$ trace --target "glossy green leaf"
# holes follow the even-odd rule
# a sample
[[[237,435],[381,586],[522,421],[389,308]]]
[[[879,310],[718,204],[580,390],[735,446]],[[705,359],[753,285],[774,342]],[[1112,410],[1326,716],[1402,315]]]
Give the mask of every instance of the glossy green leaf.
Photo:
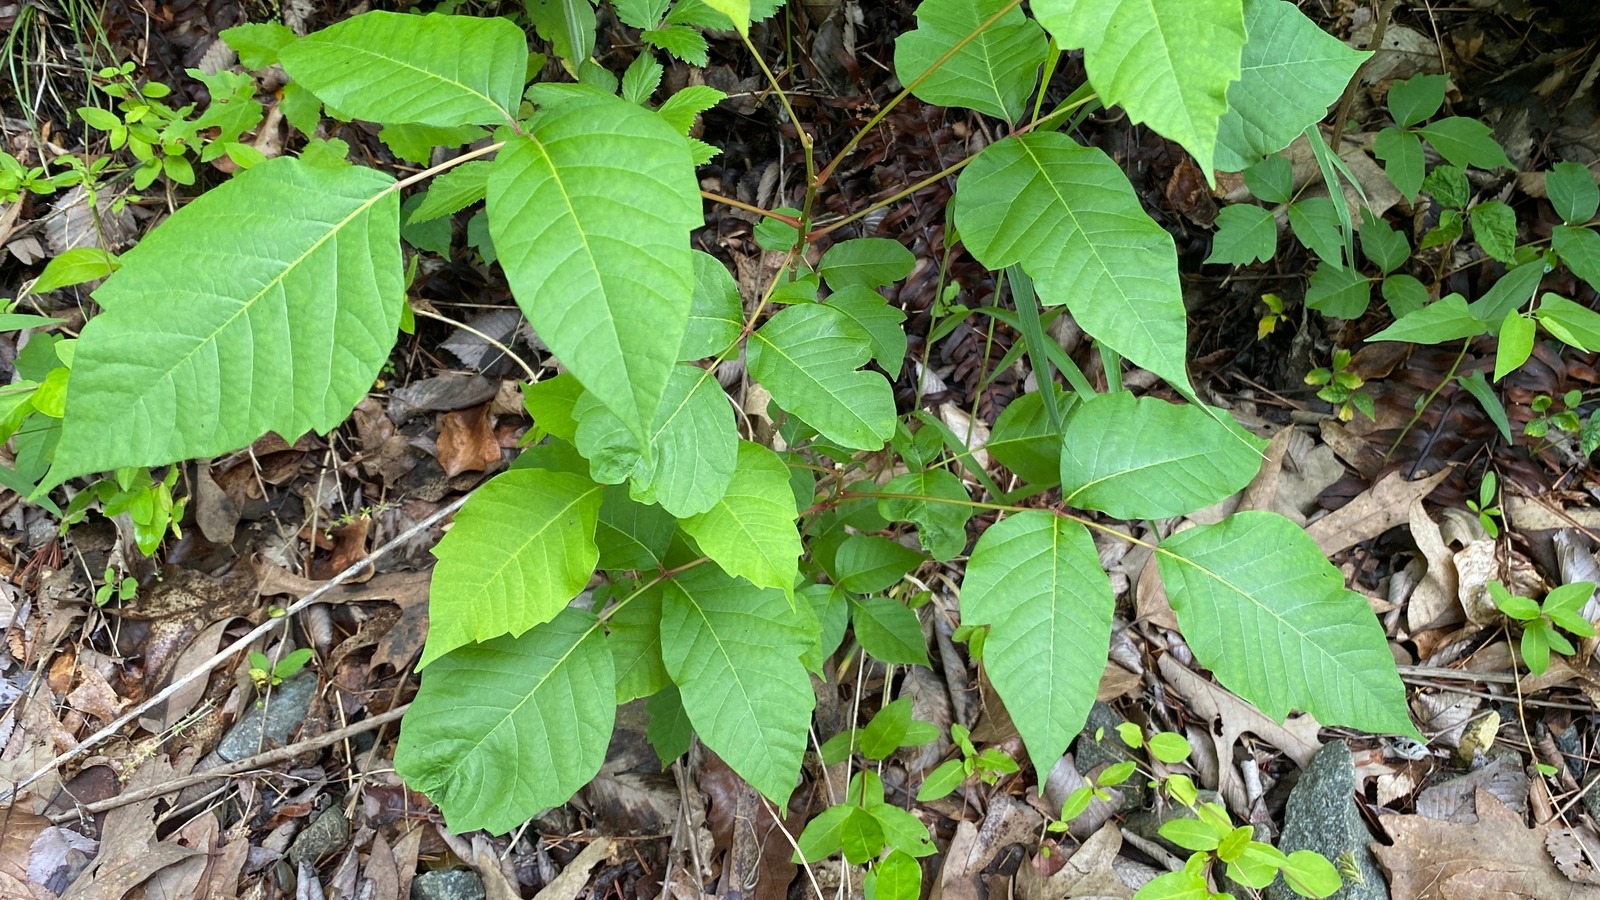
[[[1434,115],[1443,104],[1448,84],[1448,77],[1441,74],[1421,74],[1392,84],[1387,95],[1387,106],[1396,124],[1405,127],[1413,126]]]
[[[640,697],[652,696],[672,686],[661,655],[661,629],[662,592],[658,586],[643,591],[615,609],[606,621],[607,633],[606,642],[614,661],[616,676],[616,701],[619,705]]]
[[[690,314],[695,266],[687,235],[705,221],[686,140],[650,110],[581,87],[565,86],[563,101],[539,110],[528,124],[526,136],[511,137],[494,162],[488,185],[488,221],[495,249],[517,299],[539,336],[585,387],[643,441],[674,366]]]
[[[1476,336],[1489,332],[1489,326],[1470,312],[1464,299],[1458,294],[1451,294],[1402,318],[1368,340],[1375,341],[1391,340],[1425,344],[1434,344]]]
[[[704,564],[664,583],[661,631],[663,660],[682,696],[683,705],[701,740],[752,786],[782,809],[794,787],[805,748],[814,700],[810,679],[799,659],[815,637],[781,591],[758,588]]]
[[[1460,117],[1449,117],[1415,129],[1437,152],[1452,164],[1460,167],[1473,166],[1484,169],[1513,168],[1502,148],[1494,138],[1488,125],[1474,118]]]
[[[926,776],[916,796],[917,802],[925,802],[939,799],[953,792],[965,779],[966,775],[960,759],[953,759],[942,763]]]
[[[412,213],[409,221],[413,223],[425,222],[452,214],[484,199],[487,189],[488,178],[494,164],[476,160],[464,163],[443,173],[431,181],[424,200]]]
[[[831,440],[852,449],[878,450],[893,435],[896,416],[892,388],[880,373],[857,371],[872,356],[870,335],[845,314],[826,305],[802,304],[785,307],[752,335],[747,345],[750,374],[768,390],[780,406]]]
[[[1371,280],[1357,270],[1323,262],[1313,272],[1308,284],[1305,301],[1307,306],[1324,314],[1338,318],[1351,319],[1359,318],[1369,306],[1371,297]]]
[[[1187,149],[1209,178],[1219,131],[1219,122],[1228,107],[1229,86],[1240,78],[1247,35],[1242,0],[1035,0],[1033,13],[1063,48],[1084,48],[1087,76],[1107,105],[1121,105],[1135,122],[1144,123]]]
[[[898,241],[885,238],[857,238],[836,243],[823,254],[819,264],[819,271],[830,288],[836,292],[851,285],[859,285],[871,288],[892,284],[908,276],[916,263],[915,256]]]
[[[1184,389],[1189,386],[1185,365],[1186,319],[1177,277],[1176,254],[1171,236],[1146,215],[1121,168],[1100,150],[1082,147],[1061,133],[1035,133],[1002,140],[984,149],[959,177],[954,217],[966,247],[986,268],[1001,269],[1018,263],[1035,281],[1040,300],[1047,305],[1066,304],[1080,327],[1130,360]]]
[[[1549,333],[1568,345],[1591,352],[1600,350],[1600,314],[1583,305],[1547,292],[1541,297],[1539,306],[1535,313],[1540,323]]]
[[[866,594],[885,590],[897,583],[926,559],[922,554],[895,541],[876,535],[851,535],[839,546],[834,558],[834,573],[840,588],[853,593]]]
[[[520,469],[503,473],[482,486],[457,515],[455,524],[434,550],[439,560],[430,592],[430,629],[419,667],[425,666],[457,647],[507,634],[517,635],[556,616],[585,587],[599,558],[593,536],[603,488],[580,476],[539,469]]]
[[[1546,193],[1557,214],[1569,225],[1580,225],[1592,219],[1600,207],[1600,188],[1587,167],[1579,163],[1564,160],[1555,164],[1545,176]]]
[[[122,266],[120,259],[114,254],[96,247],[82,247],[68,250],[51,259],[36,281],[29,288],[29,292],[39,294],[108,277]]]
[[[1552,233],[1552,246],[1563,263],[1575,274],[1597,290],[1600,290],[1600,235],[1591,229],[1568,226],[1557,226]]]
[[[774,452],[758,444],[740,440],[737,447],[737,465],[725,492],[709,510],[682,520],[682,529],[694,539],[702,551],[730,574],[742,577],[759,587],[792,591],[798,568],[801,545],[796,523],[797,514],[785,464]]]
[[[1034,391],[1014,399],[998,417],[986,446],[990,455],[1028,483],[1037,486],[1048,486],[1059,482],[1061,441],[1060,432],[1052,423],[1042,393]],[[1064,413],[1076,399],[1074,395],[1061,394],[1057,399]]]
[[[1281,869],[1284,880],[1303,896],[1316,897],[1331,897],[1344,885],[1338,870],[1332,861],[1314,850],[1302,849],[1289,854]]]
[[[885,845],[899,853],[917,857],[932,855],[938,851],[930,839],[928,826],[910,812],[888,803],[875,803],[868,806],[868,811],[878,822],[884,837]]]
[[[247,170],[190,202],[123,256],[123,266],[94,293],[103,310],[82,331],[52,478],[220,455],[248,445],[270,430],[292,441],[309,431],[327,432],[344,420],[374,381],[395,340],[404,297],[398,233],[399,200],[389,176],[366,168],[321,169],[280,157]]]
[[[1217,231],[1213,239],[1212,252],[1205,261],[1211,264],[1219,263],[1243,266],[1270,259],[1276,251],[1278,234],[1276,221],[1271,212],[1261,207],[1249,204],[1232,204],[1221,209],[1216,219]]]
[[[416,123],[441,126],[514,122],[524,82],[528,52],[526,36],[509,19],[431,14],[424,16],[374,11],[355,16],[284,46],[279,58],[289,76],[331,107],[352,118],[382,123]]]
[[[929,666],[925,639],[915,612],[893,598],[874,596],[851,602],[851,622],[857,640],[868,654],[884,663]]]
[[[943,468],[899,475],[882,487],[882,493],[902,495],[878,500],[878,512],[890,521],[906,521],[915,524],[924,547],[938,560],[946,561],[961,553],[967,542],[965,525],[974,512],[967,490],[958,477]]]
[[[1517,312],[1507,313],[1499,329],[1493,380],[1498,381],[1521,366],[1531,354],[1535,338],[1536,328],[1534,320]]]
[[[858,746],[863,755],[872,760],[883,760],[899,748],[909,729],[912,719],[911,699],[903,697],[883,706],[857,734]]]
[[[717,354],[728,347],[738,338],[743,327],[742,301],[733,276],[721,262],[703,251],[695,250],[694,255],[694,285],[689,319],[678,354],[680,360],[697,360]]]
[[[1083,525],[1045,511],[1027,511],[1010,516],[983,532],[974,550],[964,577],[960,599],[963,624],[992,626],[984,647],[984,665],[993,686],[1012,715],[1037,772],[1048,772],[1081,729],[1094,700],[1109,648],[1114,597],[1093,542]]]
[[[826,301],[827,305],[842,312],[868,334],[871,341],[873,358],[884,368],[891,378],[898,378],[906,355],[907,339],[904,326],[905,316],[903,311],[891,305],[874,289],[858,283],[835,291]]]
[[[1063,498],[1068,505],[1103,511],[1122,519],[1152,519],[1186,514],[1214,503],[1245,487],[1260,469],[1264,444],[1235,425],[1231,428],[1217,421],[1198,406],[1173,404],[1151,397],[1136,398],[1128,391],[1095,396],[1078,404],[1065,422],[1061,466]]]
[[[1379,132],[1374,141],[1374,155],[1384,162],[1385,172],[1398,191],[1407,199],[1414,199],[1421,189],[1425,175],[1425,159],[1421,141],[1415,134],[1395,128],[1385,128]]]
[[[843,845],[842,833],[846,823],[853,815],[865,813],[858,807],[841,803],[827,808],[809,821],[797,841],[797,849],[793,858],[796,863],[804,862],[813,863],[823,860],[840,850]]]
[[[917,900],[921,896],[922,870],[915,858],[900,850],[891,853],[864,876],[863,885],[865,900]]]
[[[1215,168],[1224,171],[1239,171],[1286,147],[1307,128],[1321,120],[1369,53],[1354,50],[1322,29],[1288,0],[1244,0],[1243,13],[1248,40],[1242,50],[1239,80],[1227,87],[1228,108],[1218,124]],[[1284,202],[1265,197],[1270,202]]]
[[[1288,218],[1293,232],[1303,245],[1314,251],[1321,260],[1333,266],[1343,265],[1343,238],[1340,219],[1333,201],[1326,197],[1315,197],[1291,204],[1288,209]]]
[[[929,104],[973,109],[1010,122],[1017,122],[1027,110],[1027,104],[1049,50],[1048,40],[1039,25],[1013,4],[1011,9],[948,58],[942,65],[917,83],[912,93]],[[923,0],[916,9],[918,28],[895,39],[894,68],[901,83],[911,85],[962,40],[1006,6],[1006,0]]]
[[[455,650],[429,668],[402,726],[394,766],[409,787],[425,792],[443,812],[450,828],[458,834],[482,828],[494,834],[508,833],[544,809],[562,804],[600,771],[611,736],[615,714],[613,663],[594,614],[571,608],[517,639],[509,636]]]
[[[1474,237],[1485,252],[1495,259],[1508,263],[1515,262],[1517,227],[1516,216],[1511,207],[1500,201],[1491,200],[1479,204],[1471,209],[1470,216]]]
[[[1375,733],[1417,735],[1407,709],[1405,689],[1400,680],[1382,628],[1363,597],[1345,588],[1342,574],[1325,560],[1313,540],[1294,523],[1273,513],[1245,511],[1218,524],[1198,526],[1169,537],[1158,547],[1158,566],[1177,620],[1198,661],[1212,670],[1221,683],[1279,722],[1294,708],[1310,712],[1325,726],[1344,725]]]

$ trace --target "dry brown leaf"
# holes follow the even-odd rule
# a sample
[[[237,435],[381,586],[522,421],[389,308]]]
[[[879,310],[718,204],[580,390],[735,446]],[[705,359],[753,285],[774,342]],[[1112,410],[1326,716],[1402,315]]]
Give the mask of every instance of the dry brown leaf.
[[[610,854],[612,847],[611,842],[608,838],[600,837],[591,842],[557,877],[535,895],[535,900],[574,900],[588,885],[590,871]]]
[[[1489,581],[1495,580],[1498,573],[1497,546],[1494,540],[1476,540],[1453,555],[1453,561],[1458,577],[1459,598],[1468,620],[1475,625],[1486,626],[1497,623],[1502,617],[1490,599],[1486,586]]]
[[[1546,839],[1546,848],[1561,872],[1574,882],[1590,885],[1600,885],[1600,872],[1596,866],[1596,860],[1600,858],[1600,839],[1591,827],[1582,826],[1574,828],[1550,829]]]
[[[118,697],[105,678],[98,670],[79,663],[77,667],[77,686],[67,695],[67,703],[71,708],[100,719],[102,723],[108,723],[119,715],[126,701]]]
[[[469,409],[449,412],[442,415],[437,443],[439,464],[447,476],[452,478],[467,471],[485,471],[498,464],[501,458],[501,450],[491,423],[489,404],[485,403]]]
[[[9,898],[46,900],[56,895],[30,876],[30,866],[34,875],[48,874],[40,871],[45,866],[32,866],[32,847],[39,836],[51,828],[49,819],[20,808],[0,809],[0,895]]]
[[[1370,488],[1327,516],[1308,526],[1307,531],[1325,555],[1329,556],[1362,542],[1374,538],[1407,521],[1412,501],[1428,496],[1448,476],[1450,470],[1445,469],[1434,475],[1408,482],[1399,471],[1392,472]]]
[[[1282,474],[1284,455],[1296,430],[1293,426],[1286,426],[1275,434],[1263,452],[1264,460],[1256,475],[1242,493],[1237,507],[1238,511],[1270,510],[1276,498]]]
[[[1452,553],[1444,541],[1439,528],[1426,513],[1421,498],[1415,498],[1408,509],[1409,525],[1413,538],[1427,563],[1426,573],[1411,594],[1406,611],[1408,629],[1413,632],[1460,622],[1462,615],[1459,600],[1459,587]]]
[[[1574,884],[1556,868],[1545,848],[1547,828],[1526,826],[1521,815],[1509,809],[1490,793],[1479,788],[1476,795],[1478,822],[1471,824],[1450,823],[1419,815],[1389,816],[1381,820],[1394,845],[1372,844],[1372,849],[1390,876],[1390,891],[1395,900],[1590,900],[1600,897],[1600,887]]]
[[[1431,818],[1463,824],[1470,824],[1477,821],[1476,793],[1480,789],[1488,791],[1513,811],[1520,814],[1526,812],[1530,780],[1517,754],[1509,753],[1497,757],[1479,768],[1459,777],[1426,788],[1418,794],[1416,805],[1417,814]]]
[[[1342,423],[1334,419],[1324,419],[1320,425],[1322,438],[1337,456],[1368,481],[1376,479],[1385,464],[1382,456],[1366,438],[1356,434]]]
[[[1122,843],[1121,831],[1113,824],[1108,824],[1097,831],[1066,859],[1054,873],[1046,876],[1040,866],[1054,862],[1054,857],[1047,859],[1036,857],[1019,868],[1017,875],[1017,896],[1024,900],[1072,900],[1092,897],[1113,900],[1131,900],[1132,892],[1114,872],[1113,867]]]

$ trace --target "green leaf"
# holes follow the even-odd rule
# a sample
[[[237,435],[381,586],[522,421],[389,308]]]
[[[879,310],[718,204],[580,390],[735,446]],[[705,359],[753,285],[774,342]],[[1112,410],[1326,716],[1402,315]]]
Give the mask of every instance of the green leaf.
[[[1316,197],[1291,204],[1288,209],[1288,218],[1295,236],[1307,247],[1313,250],[1321,260],[1331,265],[1340,266],[1344,262],[1342,249],[1343,241],[1340,218],[1333,201],[1326,197]]]
[[[1277,243],[1277,223],[1271,212],[1261,207],[1249,204],[1235,204],[1223,208],[1216,217],[1217,231],[1213,239],[1212,252],[1204,262],[1243,266],[1269,259],[1275,254]]]
[[[1537,619],[1540,614],[1540,605],[1532,599],[1512,594],[1498,581],[1488,582],[1487,590],[1491,600],[1500,611],[1509,617],[1525,622]]]
[[[1512,442],[1513,438],[1509,421],[1505,413],[1503,405],[1485,379],[1482,372],[1473,372],[1467,375],[1458,376],[1458,380],[1462,385],[1477,401],[1494,423],[1507,443]]]
[[[825,809],[808,823],[797,841],[797,847],[794,862],[818,862],[839,851],[843,845],[843,830],[847,821],[854,815],[864,812],[857,807],[845,804],[839,804]]]
[[[646,735],[664,768],[689,750],[693,736],[693,727],[683,707],[679,691],[675,685],[669,685],[648,699],[646,706],[649,719]]]
[[[441,126],[514,122],[524,82],[528,50],[524,33],[508,19],[432,14],[421,16],[375,11],[358,15],[298,40],[281,50],[280,60],[291,78],[347,117],[386,124],[415,123]]]
[[[599,554],[599,568],[615,571],[644,570],[663,567],[677,524],[675,517],[656,505],[639,503],[629,497],[627,489],[621,485],[610,485],[605,488],[598,516],[595,539]]]
[[[791,592],[797,575],[801,546],[796,524],[797,515],[786,465],[774,452],[758,444],[740,440],[737,447],[737,464],[726,490],[709,510],[682,520],[682,527],[709,557],[730,574],[747,579],[756,586]]]
[[[1059,483],[1060,469],[1061,435],[1051,422],[1042,392],[1036,391],[1022,395],[1012,401],[996,420],[987,448],[993,458],[1031,485],[1044,487]],[[1064,413],[1076,398],[1072,395],[1062,395],[1059,400]]]
[[[1199,526],[1168,537],[1158,548],[1158,566],[1178,622],[1198,661],[1212,670],[1221,683],[1280,723],[1294,707],[1312,713],[1324,726],[1345,725],[1376,733],[1417,735],[1407,710],[1406,697],[1383,631],[1363,596],[1345,589],[1342,574],[1325,560],[1313,540],[1290,521],[1273,513],[1244,511],[1216,525]]]
[[[1427,140],[1439,154],[1456,167],[1474,166],[1482,169],[1513,168],[1500,145],[1493,137],[1488,125],[1474,118],[1460,117],[1448,117],[1419,128],[1415,131]]]
[[[640,52],[624,72],[621,84],[621,97],[629,102],[639,104],[647,103],[659,87],[665,69],[647,52]]]
[[[960,596],[963,623],[992,626],[984,648],[984,666],[995,689],[1012,715],[1037,771],[1048,772],[1083,726],[1105,667],[1115,600],[1092,539],[1083,525],[1045,511],[1028,511],[1015,514],[988,528],[980,538],[969,561]]]
[[[1523,660],[1530,672],[1535,676],[1543,675],[1548,668],[1550,652],[1550,628],[1541,620],[1535,620],[1526,625],[1520,644]]]
[[[1294,3],[1283,0],[1245,0],[1242,13],[1249,38],[1242,51],[1239,79],[1227,88],[1227,108],[1218,125],[1215,167],[1223,171],[1240,171],[1287,146],[1307,128],[1321,120],[1369,53],[1353,50],[1301,13]],[[1276,199],[1256,194],[1269,202],[1283,202],[1288,198]]]
[[[852,626],[858,641],[866,652],[882,663],[929,666],[924,636],[915,612],[891,597],[874,596],[851,602]]]
[[[1579,349],[1592,352],[1600,348],[1600,314],[1582,305],[1550,293],[1545,293],[1540,300],[1539,306],[1535,313],[1541,325],[1553,336],[1565,343]]]
[[[593,613],[571,608],[520,638],[506,637],[456,650],[429,668],[402,726],[394,766],[408,785],[425,793],[444,813],[449,827],[458,834],[482,828],[496,834],[507,833],[544,809],[562,804],[597,774],[605,758],[615,718],[613,663]]]
[[[1293,167],[1287,158],[1275,154],[1266,156],[1243,172],[1245,183],[1252,195],[1265,202],[1273,204],[1289,203],[1293,190]],[[1248,8],[1253,3],[1246,3]]]
[[[884,368],[891,378],[898,378],[906,355],[907,339],[903,324],[906,318],[903,311],[888,304],[885,298],[874,289],[860,284],[854,284],[835,291],[826,301],[827,305],[842,312],[868,334],[871,341],[873,358]]]
[[[799,658],[815,637],[779,590],[761,590],[705,564],[665,582],[661,626],[663,659],[682,696],[684,706],[702,741],[763,795],[783,809],[795,785],[806,744],[814,698],[810,680]]]
[[[985,267],[998,270],[1017,263],[1035,280],[1040,299],[1047,305],[1065,304],[1081,327],[1130,361],[1187,390],[1189,384],[1185,368],[1186,318],[1177,276],[1176,253],[1171,236],[1146,215],[1121,168],[1100,150],[1082,147],[1063,134],[1051,132],[1004,139],[984,149],[960,176],[955,201],[955,219],[966,247]]]
[[[698,360],[717,354],[731,345],[739,336],[743,327],[742,301],[733,277],[722,263],[703,251],[694,250],[694,286],[689,319],[678,354],[680,360]]]
[[[670,0],[614,0],[612,5],[619,19],[628,26],[640,29],[648,29],[660,24],[671,4]]]
[[[1171,732],[1161,732],[1152,736],[1149,742],[1149,747],[1153,755],[1162,762],[1171,765],[1180,763],[1187,759],[1193,751],[1189,742],[1182,735]]]
[[[965,780],[966,774],[962,765],[962,760],[954,759],[942,763],[926,776],[916,796],[917,802],[926,802],[939,799],[954,791]]]
[[[1430,301],[1428,289],[1415,277],[1405,274],[1394,274],[1384,278],[1381,287],[1381,293],[1392,316],[1397,319],[1420,309]]]
[[[1354,320],[1364,314],[1370,303],[1371,295],[1371,280],[1357,270],[1344,268],[1330,263],[1320,263],[1309,280],[1305,301],[1307,306],[1329,316]]]
[[[1424,179],[1423,188],[1439,203],[1454,210],[1464,210],[1471,199],[1472,189],[1463,168],[1451,165],[1440,165],[1432,169]]]
[[[1486,334],[1490,328],[1470,311],[1464,299],[1458,294],[1451,294],[1400,319],[1384,330],[1370,337],[1368,341],[1405,341],[1413,343],[1434,344]]]
[[[480,126],[472,125],[443,127],[431,125],[409,124],[392,124],[383,126],[379,133],[379,139],[385,143],[396,156],[403,160],[424,166],[429,165],[434,147],[456,148],[481,138],[484,133]]]
[[[540,337],[585,387],[643,441],[646,425],[654,420],[685,332],[693,291],[694,261],[688,245],[688,232],[704,224],[702,208],[686,141],[650,110],[580,87],[567,87],[568,98],[533,115],[525,135],[511,138],[495,160],[488,187],[488,219],[494,246],[517,300]]]
[[[1395,128],[1385,128],[1379,132],[1374,141],[1374,155],[1384,162],[1385,172],[1398,191],[1409,200],[1415,198],[1421,189],[1425,175],[1425,159],[1421,141],[1415,134]]]
[[[1471,209],[1470,216],[1475,238],[1486,253],[1493,258],[1509,264],[1515,262],[1517,226],[1515,213],[1509,205],[1499,201],[1491,200],[1479,204]]]
[[[575,439],[577,424],[573,416],[576,405],[583,393],[582,387],[571,374],[562,374],[536,383],[523,385],[522,389],[524,406],[537,427],[562,440],[570,442]]]
[[[1485,322],[1498,322],[1508,313],[1520,309],[1533,298],[1546,271],[1545,263],[1541,258],[1507,271],[1483,296],[1469,304],[1468,308],[1474,316]]]
[[[297,39],[297,35],[285,25],[274,22],[258,24],[244,24],[222,30],[218,35],[226,44],[238,54],[240,63],[245,68],[258,71],[269,67],[278,62],[280,52]]]
[[[974,512],[967,490],[958,477],[945,469],[931,469],[897,476],[882,487],[882,493],[905,495],[878,500],[878,512],[890,521],[907,521],[915,524],[924,547],[939,561],[948,561],[963,551],[967,541],[965,525]]]
[[[614,484],[631,478],[630,495],[642,503],[656,503],[677,517],[692,516],[709,510],[723,495],[734,476],[738,442],[734,411],[713,373],[691,365],[677,365],[670,371],[661,404],[648,431],[649,447],[642,445],[613,412],[591,395],[585,395],[575,406],[577,449],[591,462],[591,473],[597,481]]]
[[[913,94],[928,104],[969,108],[1013,123],[1022,118],[1050,49],[1044,31],[1012,3],[1012,8],[986,29],[980,32],[913,87]],[[896,38],[894,52],[894,71],[902,84],[911,85],[961,41],[1007,5],[1005,0],[923,0],[916,9],[917,28]]]
[[[885,590],[897,583],[909,572],[915,569],[925,558],[922,554],[895,541],[876,535],[850,535],[839,547],[835,555],[833,573],[842,589],[856,594],[868,594]]]
[[[869,288],[892,284],[908,276],[915,266],[915,256],[898,241],[885,238],[859,238],[836,243],[824,253],[819,264],[821,275],[831,289],[837,292],[851,285],[859,285]]]
[[[425,222],[455,213],[484,199],[487,189],[488,178],[494,164],[484,161],[470,161],[447,171],[434,179],[430,184],[424,200],[412,213],[409,222],[413,224]]]
[[[661,27],[642,31],[640,37],[645,43],[663,50],[675,57],[692,65],[704,67],[708,61],[709,46],[704,36],[689,26],[668,24]]]
[[[279,108],[288,122],[303,135],[314,139],[322,109],[322,102],[299,82],[290,82],[282,87]],[[307,149],[315,145],[309,143]]]
[[[485,641],[503,634],[518,635],[556,616],[587,584],[599,557],[593,536],[603,488],[580,476],[540,469],[506,471],[482,486],[456,516],[455,524],[434,550],[438,562],[430,591],[430,627],[419,668],[468,643]]]
[[[1415,125],[1434,115],[1443,104],[1448,84],[1448,76],[1439,75],[1417,75],[1409,79],[1393,82],[1387,96],[1387,106],[1397,125],[1407,127]]]
[[[896,849],[864,876],[863,887],[865,900],[917,900],[921,895],[922,869],[913,857],[902,851]]]
[[[1575,162],[1565,161],[1556,163],[1545,176],[1546,192],[1554,209],[1567,225],[1580,225],[1592,219],[1600,207],[1600,189],[1586,166]]]
[[[885,844],[899,854],[904,854],[916,857],[932,855],[938,851],[930,839],[928,827],[910,812],[886,803],[877,803],[868,807],[869,813],[878,821],[884,837]]]
[[[1501,324],[1499,331],[1495,363],[1494,380],[1498,381],[1506,375],[1520,367],[1531,356],[1536,330],[1534,320],[1515,311],[1508,314]]]
[[[841,644],[849,622],[849,607],[848,598],[841,589],[831,585],[811,584],[804,587],[797,592],[811,607],[820,627],[814,654],[818,660],[832,655]]]
[[[1562,585],[1551,590],[1544,600],[1542,606],[1545,613],[1552,614],[1557,611],[1566,610],[1576,611],[1581,609],[1595,593],[1596,586],[1594,582],[1583,581]]]
[[[83,328],[52,478],[215,456],[247,446],[270,430],[291,441],[311,430],[327,432],[343,421],[377,376],[397,333],[404,288],[398,236],[399,201],[391,177],[366,168],[320,169],[281,157],[242,172],[181,208],[122,258],[124,266],[94,293],[104,310]]]
[[[640,697],[651,696],[672,686],[661,655],[661,629],[662,592],[659,586],[645,590],[615,609],[606,621],[608,631],[606,642],[614,661],[616,673],[616,701],[619,705]]]
[[[108,277],[122,267],[122,261],[114,254],[96,247],[82,247],[68,250],[51,259],[36,281],[28,290],[32,293],[39,294]]]
[[[681,134],[687,136],[692,129],[696,118],[705,111],[714,107],[728,96],[724,92],[702,85],[690,85],[681,89],[668,98],[658,109],[657,113]]]
[[[1084,48],[1087,76],[1107,105],[1122,105],[1134,122],[1145,124],[1187,149],[1210,180],[1220,120],[1228,108],[1229,85],[1240,79],[1247,35],[1242,0],[1141,0],[1132,3],[1119,0],[1037,0],[1032,6],[1034,14],[1063,48]]]
[[[1194,851],[1208,851],[1216,848],[1222,836],[1218,834],[1218,829],[1207,823],[1191,818],[1174,818],[1162,824],[1159,830],[1160,835],[1167,840],[1184,849]]]
[[[1363,222],[1358,232],[1363,253],[1386,275],[1397,269],[1405,263],[1411,254],[1411,247],[1405,235],[1390,226],[1383,220],[1373,215],[1370,210],[1362,208]]]
[[[863,755],[872,760],[883,760],[900,747],[912,720],[912,702],[907,696],[887,704],[875,714],[871,720],[858,734],[858,746]]]
[[[1552,232],[1553,248],[1564,264],[1575,274],[1597,290],[1600,290],[1600,234],[1588,229],[1568,226],[1558,226]]]
[[[1246,486],[1259,470],[1265,444],[1237,427],[1220,423],[1199,406],[1172,404],[1152,397],[1138,398],[1126,391],[1095,396],[1078,404],[1065,422],[1061,466],[1064,502],[1075,507],[1100,510],[1122,519],[1151,519],[1182,515],[1217,502]]]
[[[594,4],[589,0],[532,0],[525,5],[525,9],[538,34],[549,42],[554,53],[569,73],[576,75],[594,52],[597,25]]]
[[[1303,849],[1289,854],[1280,869],[1285,880],[1299,895],[1313,897],[1330,897],[1342,887],[1342,880],[1338,870],[1328,858],[1313,850]]]
[[[406,199],[402,204],[402,223],[399,235],[407,244],[416,249],[433,253],[446,259],[450,258],[453,235],[451,223],[437,219],[421,222],[415,220],[414,211],[426,201],[426,194],[419,194]]]
[[[700,0],[707,6],[725,15],[731,21],[733,28],[742,35],[748,34],[751,18],[751,0]]]
[[[845,314],[827,305],[803,304],[782,309],[752,335],[747,345],[750,374],[768,390],[781,407],[804,421],[830,440],[852,449],[877,450],[893,435],[896,416],[892,388],[880,373],[857,371],[871,357],[871,336]]]

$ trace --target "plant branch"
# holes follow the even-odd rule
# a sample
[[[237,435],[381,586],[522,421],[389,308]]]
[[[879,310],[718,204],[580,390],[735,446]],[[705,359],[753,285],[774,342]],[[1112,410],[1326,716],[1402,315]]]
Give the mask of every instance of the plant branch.
[[[702,189],[699,194],[705,199],[783,222],[798,229],[801,225],[801,220],[797,217],[766,209]]]
[[[530,383],[538,382],[538,375],[530,365],[503,343],[475,328],[425,308],[412,306],[412,314],[451,325],[479,338],[500,351],[518,365],[528,377]]]
[[[463,163],[495,152],[504,147],[506,142],[500,141],[465,153],[396,182],[389,190],[396,191],[403,189]]]

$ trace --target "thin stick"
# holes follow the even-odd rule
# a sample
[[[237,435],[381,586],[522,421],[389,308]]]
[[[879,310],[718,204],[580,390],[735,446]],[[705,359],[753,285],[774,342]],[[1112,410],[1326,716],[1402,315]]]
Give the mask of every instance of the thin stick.
[[[176,680],[158,693],[128,711],[72,749],[58,755],[48,763],[0,794],[0,808],[9,805],[21,790],[48,775],[64,764],[84,754],[157,705],[166,700],[235,655],[247,649],[249,645],[281,624],[278,617],[272,617]],[[389,552],[458,510],[473,495],[469,493],[434,512],[396,537],[351,565],[324,584],[297,601],[285,610],[283,618],[303,610]]]
[[[467,324],[421,307],[413,307],[412,311],[414,315],[438,321],[458,328],[483,340],[519,366],[527,376],[530,383],[538,382],[538,376],[531,366],[505,344],[489,335]]]

